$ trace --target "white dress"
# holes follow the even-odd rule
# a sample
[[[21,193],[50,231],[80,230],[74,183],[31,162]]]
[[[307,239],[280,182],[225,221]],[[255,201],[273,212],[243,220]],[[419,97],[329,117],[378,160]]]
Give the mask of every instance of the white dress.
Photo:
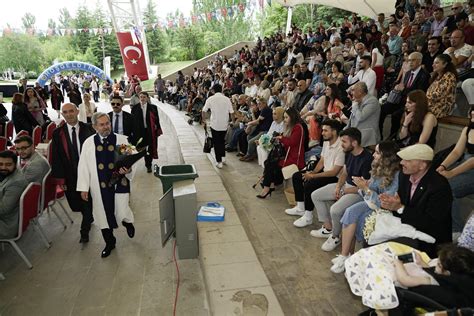
[[[94,223],[101,229],[105,229],[110,228],[108,224],[104,207],[102,201],[101,190],[98,178],[96,155],[95,156],[96,148],[94,141],[95,133],[84,141],[78,166],[78,174],[77,191],[82,192],[88,192],[89,190],[92,198]],[[118,225],[123,221],[130,223],[134,223],[134,217],[129,205],[129,193],[115,193],[115,216]],[[122,144],[128,144],[127,136],[116,134],[117,138],[117,145]],[[134,171],[134,167],[131,172],[125,176],[131,181],[133,179]]]

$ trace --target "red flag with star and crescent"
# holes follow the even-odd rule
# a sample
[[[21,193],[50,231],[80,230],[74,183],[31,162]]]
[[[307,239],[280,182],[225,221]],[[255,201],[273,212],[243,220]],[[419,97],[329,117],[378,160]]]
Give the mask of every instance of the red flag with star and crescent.
[[[118,41],[122,57],[126,72],[129,77],[137,75],[141,81],[149,79],[145,57],[142,43],[136,36],[132,36],[131,32],[117,32],[116,34]]]

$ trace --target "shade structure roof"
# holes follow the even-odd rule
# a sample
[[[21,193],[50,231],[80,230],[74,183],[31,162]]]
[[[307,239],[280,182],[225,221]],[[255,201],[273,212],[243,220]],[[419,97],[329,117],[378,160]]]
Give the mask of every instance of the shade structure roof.
[[[395,10],[395,4],[396,0],[275,0],[273,1],[287,7],[292,7],[296,6],[300,4],[317,4],[335,7],[338,8],[357,13],[360,15],[369,17],[373,18],[380,13],[393,13]]]

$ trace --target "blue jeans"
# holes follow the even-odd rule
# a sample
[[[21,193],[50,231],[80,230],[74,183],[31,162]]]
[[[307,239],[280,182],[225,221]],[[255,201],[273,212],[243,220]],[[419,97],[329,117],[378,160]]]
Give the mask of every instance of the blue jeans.
[[[453,195],[452,216],[452,220],[453,232],[461,232],[463,228],[463,221],[461,216],[460,203],[460,199],[474,193],[474,169],[471,169],[448,180],[451,187]],[[465,154],[463,160],[455,165],[456,166],[464,162],[470,158],[474,156],[474,155]]]
[[[235,128],[230,144],[229,142],[228,147],[235,149],[237,146],[239,135],[244,132],[244,129],[238,128],[236,130]]]

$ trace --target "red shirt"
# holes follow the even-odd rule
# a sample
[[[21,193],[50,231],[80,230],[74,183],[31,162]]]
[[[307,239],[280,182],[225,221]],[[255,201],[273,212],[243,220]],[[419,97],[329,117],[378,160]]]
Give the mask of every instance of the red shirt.
[[[474,26],[470,25],[466,25],[463,30],[465,37],[465,43],[469,44],[470,45],[474,45]]]

